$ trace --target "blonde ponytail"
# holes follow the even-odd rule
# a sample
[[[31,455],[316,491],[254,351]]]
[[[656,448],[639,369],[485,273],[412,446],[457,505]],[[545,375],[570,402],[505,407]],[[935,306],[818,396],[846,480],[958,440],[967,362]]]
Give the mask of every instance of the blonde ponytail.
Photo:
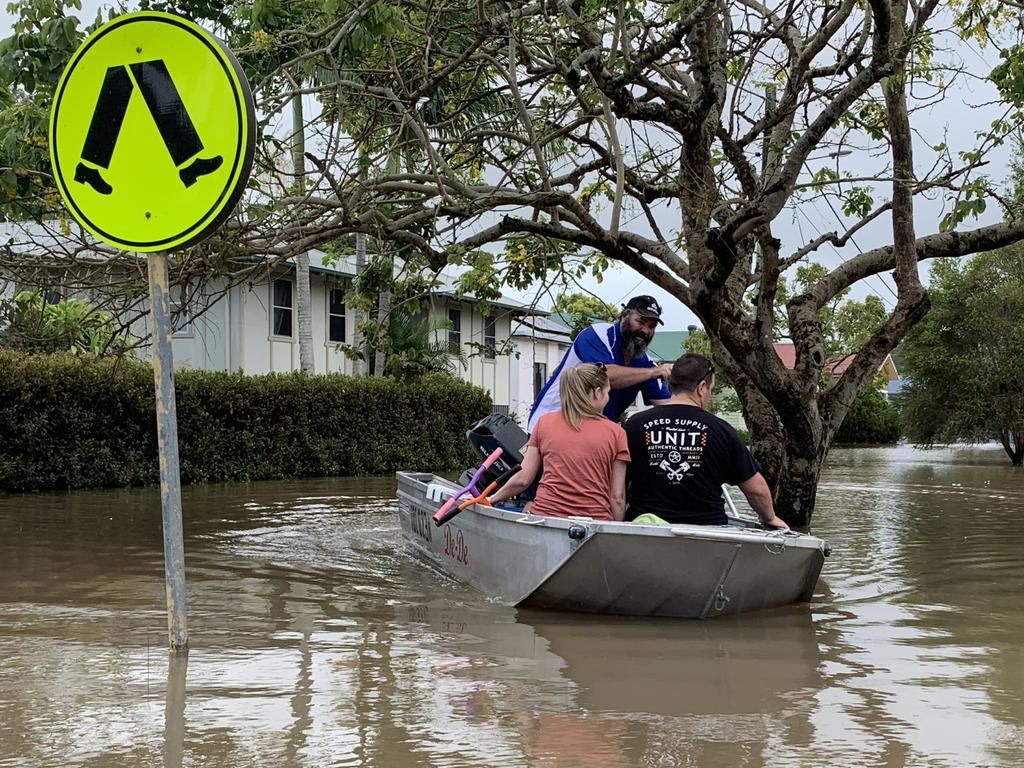
[[[574,430],[580,431],[583,418],[603,418],[603,412],[595,406],[591,396],[592,391],[608,386],[608,376],[604,365],[588,364],[581,364],[562,372],[560,379],[560,388],[561,414]]]

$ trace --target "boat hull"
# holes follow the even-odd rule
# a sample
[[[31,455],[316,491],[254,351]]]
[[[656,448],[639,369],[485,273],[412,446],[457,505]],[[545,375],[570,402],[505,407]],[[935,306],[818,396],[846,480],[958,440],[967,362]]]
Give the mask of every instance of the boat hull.
[[[441,528],[434,527],[432,514],[458,487],[430,474],[398,472],[398,513],[402,529],[412,546],[454,578],[501,602],[522,607],[607,614],[701,618],[750,612],[810,600],[829,547],[825,541],[806,534],[762,530],[744,526],[641,525],[572,518],[541,517],[474,504]]]

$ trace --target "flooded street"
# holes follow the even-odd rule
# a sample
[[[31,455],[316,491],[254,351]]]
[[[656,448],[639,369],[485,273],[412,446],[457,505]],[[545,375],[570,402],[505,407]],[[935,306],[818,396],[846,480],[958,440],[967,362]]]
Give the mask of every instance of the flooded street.
[[[191,650],[186,663],[168,663],[158,488],[0,497],[0,768],[28,766],[304,766],[585,766],[859,766],[1024,766],[1024,471],[1012,469],[1001,450],[901,448],[834,451],[822,484],[813,532],[834,544],[812,605],[709,622],[629,619],[518,611],[493,604],[444,578],[405,550],[394,514],[394,480],[353,478],[183,488]]]

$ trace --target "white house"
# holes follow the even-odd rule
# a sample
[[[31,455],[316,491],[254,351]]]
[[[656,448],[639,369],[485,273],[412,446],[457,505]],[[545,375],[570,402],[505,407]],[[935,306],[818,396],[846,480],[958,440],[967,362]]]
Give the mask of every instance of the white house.
[[[175,289],[177,321],[172,342],[175,366],[253,374],[299,370],[294,266],[285,263],[269,270],[261,270],[247,281],[230,286],[226,280],[206,281],[195,295]],[[496,412],[508,412],[515,357],[509,355],[512,322],[531,311],[528,306],[510,299],[490,300],[487,317],[473,296],[457,296],[455,281],[442,275],[442,284],[430,293],[428,321],[435,330],[435,340],[460,350],[466,361],[456,366],[456,376],[490,391]],[[355,313],[344,299],[356,275],[354,255],[326,264],[324,252],[310,251],[310,282],[315,373],[357,373],[359,364],[340,351],[339,344],[357,346]],[[27,224],[7,225],[4,238],[13,250],[41,259],[45,250],[67,259],[75,247],[60,242],[59,228]],[[147,336],[147,319],[140,320],[134,331],[139,336]],[[0,283],[9,296],[17,287],[15,279]],[[109,256],[96,255],[94,263],[110,269]],[[139,271],[141,260],[124,265],[124,269]],[[79,291],[61,290],[67,299],[78,297]],[[55,287],[65,284],[55,275]]]
[[[557,367],[572,341],[569,328],[548,318],[546,313],[535,312],[521,318],[512,326],[511,335],[513,350],[513,362],[511,368],[510,395],[510,413],[514,414],[520,424],[526,426],[531,406],[550,375]]]
[[[175,364],[199,369],[236,371],[252,374],[295,371],[300,368],[294,269],[285,264],[259,279],[230,287],[218,301],[211,303],[208,296],[194,297],[181,315],[192,317],[174,332],[173,347]],[[445,284],[430,293],[427,321],[434,330],[434,340],[460,351],[462,360],[456,360],[453,374],[490,392],[496,412],[508,413],[512,359],[508,353],[510,329],[514,319],[529,310],[524,304],[506,299],[490,301],[486,317],[473,296],[457,296],[453,281],[445,279]],[[323,252],[310,252],[310,286],[315,374],[335,372],[353,375],[366,369],[341,351],[340,345],[358,346],[355,311],[344,300],[356,275],[352,256],[325,267]],[[214,284],[206,292],[214,294],[223,289]]]

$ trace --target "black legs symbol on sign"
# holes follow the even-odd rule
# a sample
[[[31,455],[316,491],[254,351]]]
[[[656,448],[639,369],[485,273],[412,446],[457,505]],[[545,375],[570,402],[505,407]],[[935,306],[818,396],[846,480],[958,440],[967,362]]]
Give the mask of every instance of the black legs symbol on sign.
[[[178,172],[179,178],[186,188],[192,186],[199,177],[214,172],[224,162],[220,154],[207,158],[197,157],[204,147],[192,122],[163,60],[155,60],[128,65]],[[75,181],[89,185],[100,194],[109,195],[114,190],[103,178],[99,170],[109,168],[134,85],[125,65],[107,69],[81,155],[75,171]]]

